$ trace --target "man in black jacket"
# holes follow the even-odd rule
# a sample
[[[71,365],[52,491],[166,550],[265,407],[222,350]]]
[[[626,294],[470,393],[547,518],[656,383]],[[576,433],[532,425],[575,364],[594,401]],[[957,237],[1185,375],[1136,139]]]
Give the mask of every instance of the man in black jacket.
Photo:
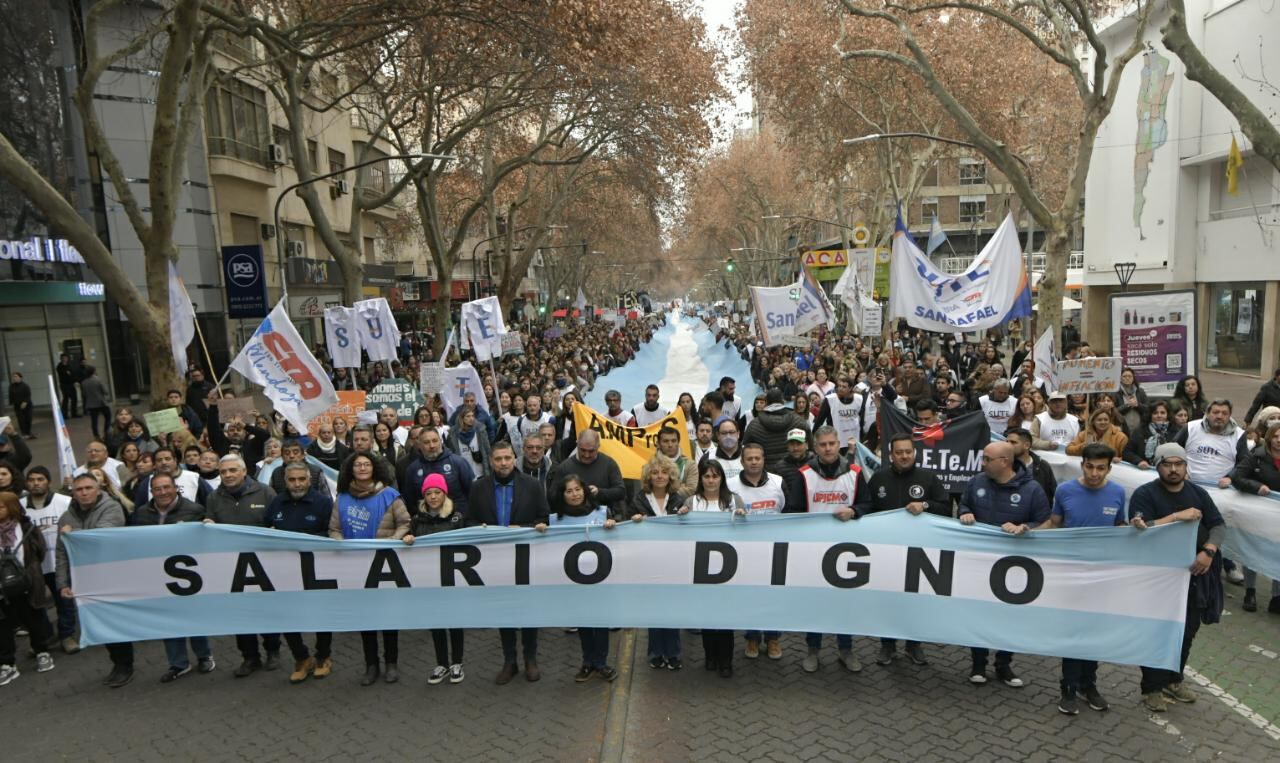
[[[333,503],[326,486],[317,489],[312,482],[312,466],[300,460],[289,461],[286,455],[287,464],[275,470],[282,474],[284,490],[276,494],[264,513],[264,526],[274,529],[323,537],[327,537],[329,523],[333,510]],[[296,664],[289,678],[292,684],[302,683],[310,674],[319,679],[327,677],[332,671],[331,651],[332,633],[316,632],[315,655],[311,656],[299,632],[282,634]],[[292,446],[300,457],[301,448],[297,440],[291,440]]]
[[[805,429],[808,423],[804,417],[783,405],[783,398],[781,390],[775,387],[766,391],[766,406],[746,428],[742,444],[759,443],[765,450],[766,462],[774,462],[785,457],[787,449],[787,436],[790,431],[798,428]]]
[[[32,395],[30,387],[24,380],[23,374],[14,371],[11,375],[11,381],[8,395],[9,403],[13,409],[19,430],[24,438],[32,439],[31,429],[32,419]]]
[[[864,509],[865,514],[904,508],[914,515],[928,513],[944,517],[951,517],[951,501],[946,489],[931,470],[916,465],[916,450],[911,435],[905,432],[894,434],[890,441],[890,467],[878,469],[868,482],[870,502]],[[876,661],[880,665],[890,665],[896,653],[896,639],[882,637],[880,651]],[[918,641],[906,641],[905,654],[917,665],[929,664]]]
[[[312,489],[322,492],[327,492],[327,485],[321,468],[306,461],[304,449],[300,441],[296,439],[291,438],[285,440],[281,447],[282,464],[271,472],[269,480],[269,485],[279,498],[286,490],[287,468],[290,464],[300,464],[307,468],[310,476]]]
[[[516,470],[516,454],[510,443],[502,441],[492,445],[490,455],[492,473],[475,480],[471,485],[465,520],[467,526],[494,525],[501,527],[532,527],[544,530],[549,521],[549,509],[545,492],[537,480]],[[516,628],[500,628],[504,665],[494,682],[504,686],[513,679],[517,671]],[[525,675],[529,682],[540,680],[540,672],[536,663],[538,628],[521,628],[521,636],[525,660]]]
[[[265,443],[271,438],[270,432],[243,421],[237,416],[227,423],[224,429],[220,422],[218,404],[209,404],[207,408],[207,432],[211,446],[220,457],[230,454],[239,454],[251,470],[250,477],[256,470],[256,464],[264,459]],[[194,377],[197,372],[193,372],[193,385]]]
[[[595,503],[608,507],[611,516],[620,517],[627,495],[619,466],[612,458],[599,452],[600,444],[600,434],[593,430],[587,430],[578,435],[576,453],[560,462],[554,470],[549,493],[551,503],[558,505],[564,479],[571,473],[582,479]]]
[[[1243,421],[1247,425],[1251,424],[1258,411],[1267,406],[1275,406],[1280,407],[1280,366],[1274,372],[1272,380],[1262,385],[1255,397]]]
[[[1013,446],[1015,460],[1021,461],[1042,488],[1052,505],[1057,485],[1056,478],[1050,466],[1032,450],[1032,434],[1024,428],[1012,428],[1005,432],[1006,439]]]

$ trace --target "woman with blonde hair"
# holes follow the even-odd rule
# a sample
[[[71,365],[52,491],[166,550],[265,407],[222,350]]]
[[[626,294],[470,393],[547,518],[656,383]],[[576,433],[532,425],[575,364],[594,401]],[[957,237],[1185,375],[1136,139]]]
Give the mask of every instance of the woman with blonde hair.
[[[1116,455],[1113,460],[1118,462],[1128,442],[1128,437],[1115,422],[1117,414],[1114,407],[1110,409],[1100,408],[1093,411],[1089,416],[1088,425],[1081,430],[1072,443],[1067,445],[1066,454],[1074,456],[1081,455],[1085,445],[1095,442],[1103,443],[1112,448]]]
[[[632,500],[628,515],[634,521],[639,522],[648,517],[675,515],[680,510],[685,498],[678,490],[677,478],[679,469],[675,461],[661,453],[656,453],[653,458],[644,465],[641,475],[641,489]],[[650,667],[656,669],[678,670],[682,669],[680,630],[671,628],[648,628],[648,655]]]

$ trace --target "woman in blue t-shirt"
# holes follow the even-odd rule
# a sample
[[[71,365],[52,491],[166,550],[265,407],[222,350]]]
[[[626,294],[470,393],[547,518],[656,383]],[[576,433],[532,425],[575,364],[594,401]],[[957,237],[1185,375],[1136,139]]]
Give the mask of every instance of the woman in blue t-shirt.
[[[578,475],[570,474],[563,479],[559,512],[550,515],[550,524],[563,526],[574,525],[597,526],[610,531],[616,524],[615,519],[609,516],[608,507],[596,504],[583,480]],[[617,671],[607,664],[609,645],[609,629],[598,627],[580,627],[578,631],[582,652],[582,665],[574,680],[580,683],[587,681],[593,673],[611,683],[617,676]]]

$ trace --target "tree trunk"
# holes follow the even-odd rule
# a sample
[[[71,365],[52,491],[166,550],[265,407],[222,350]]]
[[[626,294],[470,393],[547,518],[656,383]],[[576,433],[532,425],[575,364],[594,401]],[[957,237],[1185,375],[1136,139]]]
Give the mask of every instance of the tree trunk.
[[[447,339],[447,335],[451,313],[451,299],[452,277],[451,273],[441,272],[438,284],[439,293],[432,306],[432,325],[434,337],[433,354],[437,361],[442,362],[446,360],[442,355]]]
[[[1062,305],[1071,240],[1068,225],[1060,220],[1055,220],[1054,226],[1045,236],[1046,269],[1038,285],[1038,332],[1042,333],[1047,327],[1052,327],[1060,348],[1062,344]]]

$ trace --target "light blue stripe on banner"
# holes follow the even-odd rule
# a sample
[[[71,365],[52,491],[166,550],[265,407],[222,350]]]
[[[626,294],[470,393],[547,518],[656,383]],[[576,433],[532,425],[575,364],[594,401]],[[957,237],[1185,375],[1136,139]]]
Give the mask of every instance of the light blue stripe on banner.
[[[655,331],[650,341],[642,345],[633,359],[622,366],[611,370],[608,374],[598,377],[592,390],[585,395],[582,402],[597,411],[605,411],[604,395],[610,389],[616,389],[621,393],[624,407],[628,408],[643,401],[645,387],[665,377],[671,340],[675,330],[675,313],[667,313],[667,323]]]
[[[623,522],[615,530],[590,529],[591,540],[703,540],[834,543],[844,541],[939,548],[1004,555],[1023,554],[1039,558],[1171,568],[1189,567],[1192,562],[1192,545],[1186,523],[1169,524],[1140,531],[1128,527],[1063,529],[1031,532],[1016,538],[995,527],[980,525],[965,526],[952,519],[928,515],[912,516],[902,510],[874,514],[844,523],[827,514],[754,515],[746,517],[705,513],[648,519],[640,523]],[[63,538],[71,561],[76,566],[167,556],[179,547],[192,554],[260,550],[333,550],[337,548],[403,548],[398,541],[339,541],[260,528],[189,523],[155,527],[133,527],[78,531]],[[581,537],[584,531],[578,527],[553,527],[541,535],[530,529],[471,528],[434,535],[420,540],[418,546],[465,543],[510,543]]]
[[[752,378],[750,364],[742,358],[736,349],[726,349],[724,342],[716,343],[714,329],[710,330],[695,332],[695,340],[699,349],[699,355],[708,369],[711,388],[718,388],[720,379],[725,376],[734,377],[736,384],[735,397],[741,398],[742,408],[744,413],[751,408],[760,389]],[[694,395],[696,401],[700,401],[701,394],[709,390],[698,391],[690,390]],[[695,319],[682,317],[681,320],[690,321],[692,325],[702,322]]]
[[[1183,625],[1176,622],[1039,607],[1019,607],[925,594],[743,586],[636,585],[624,589],[596,586],[389,589],[205,595],[96,604],[80,607],[85,645],[155,639],[164,636],[222,635],[271,631],[358,631],[376,629],[420,629],[430,627],[552,627],[556,626],[754,628],[908,638],[922,641],[1178,669]],[[833,606],[833,602],[847,597],[847,606]]]
[[[1254,571],[1259,572],[1274,580],[1280,580],[1280,543],[1260,535],[1249,533],[1227,524],[1224,546],[1224,557],[1236,560],[1248,560],[1247,566]]]

